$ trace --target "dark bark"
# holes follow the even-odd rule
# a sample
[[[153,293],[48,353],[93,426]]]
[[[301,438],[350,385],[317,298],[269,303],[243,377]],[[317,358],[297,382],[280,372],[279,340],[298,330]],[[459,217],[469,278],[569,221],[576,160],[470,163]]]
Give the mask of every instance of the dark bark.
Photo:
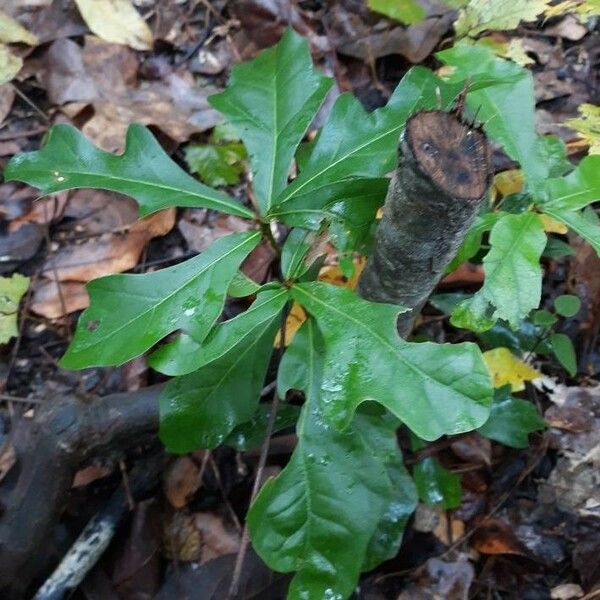
[[[420,310],[440,279],[464,238],[477,213],[489,187],[491,176],[489,149],[485,137],[481,131],[462,122],[456,114],[440,112],[420,112],[409,119],[399,146],[400,160],[389,187],[382,220],[378,228],[374,248],[359,282],[358,291],[361,296],[372,301],[403,305],[413,310],[399,315],[398,328],[401,337],[408,335]]]
[[[71,397],[49,402],[38,410],[33,420],[22,419],[15,424],[11,437],[17,461],[0,485],[0,597],[7,599],[23,598],[32,581],[48,573],[48,558],[52,552],[52,534],[53,528],[66,504],[75,471],[85,461],[107,450],[120,451],[142,444],[154,438],[158,428],[158,397],[161,385],[130,393],[116,394],[101,398],[84,399]]]

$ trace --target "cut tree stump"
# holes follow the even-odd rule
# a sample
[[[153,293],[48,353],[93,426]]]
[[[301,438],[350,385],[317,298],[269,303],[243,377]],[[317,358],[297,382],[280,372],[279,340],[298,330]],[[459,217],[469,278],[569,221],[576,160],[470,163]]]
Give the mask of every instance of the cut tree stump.
[[[394,173],[385,202],[383,217],[377,231],[374,247],[358,285],[358,293],[367,300],[402,305],[413,310],[399,315],[398,332],[403,338],[409,334],[417,315],[442,276],[447,266],[456,253],[479,210],[491,183],[491,163],[489,146],[484,134],[480,129],[462,121],[456,112],[418,112],[409,119],[399,145],[399,164]]]

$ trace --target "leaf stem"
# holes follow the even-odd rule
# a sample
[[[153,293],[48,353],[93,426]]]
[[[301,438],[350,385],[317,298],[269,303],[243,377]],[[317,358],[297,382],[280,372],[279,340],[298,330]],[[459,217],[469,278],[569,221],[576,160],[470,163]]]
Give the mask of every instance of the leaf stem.
[[[260,454],[250,499],[249,507],[251,506],[259,490],[262,480],[265,467],[279,403],[279,396],[275,388],[273,396],[271,407],[264,440]],[[236,558],[232,580],[227,596],[227,600],[234,600],[238,594],[243,565],[250,541],[247,520],[244,525],[240,543],[240,547]],[[287,317],[289,310],[289,302],[282,312],[280,328],[280,345],[278,353],[280,360],[285,348],[285,337]]]

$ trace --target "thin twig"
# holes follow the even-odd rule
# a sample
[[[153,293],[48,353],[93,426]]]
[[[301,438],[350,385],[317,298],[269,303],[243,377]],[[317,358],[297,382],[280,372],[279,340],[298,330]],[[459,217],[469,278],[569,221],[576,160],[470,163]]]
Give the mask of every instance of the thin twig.
[[[262,480],[268,454],[271,437],[273,432],[276,414],[279,402],[279,397],[275,389],[272,402],[264,441],[262,446],[250,499],[250,507],[258,493]],[[226,600],[232,600],[237,597],[239,591],[239,587],[244,561],[249,545],[249,534],[247,520],[242,533],[239,550],[236,558],[232,580]],[[287,317],[287,310],[283,310],[280,328],[280,357],[283,352],[285,347],[285,333]]]

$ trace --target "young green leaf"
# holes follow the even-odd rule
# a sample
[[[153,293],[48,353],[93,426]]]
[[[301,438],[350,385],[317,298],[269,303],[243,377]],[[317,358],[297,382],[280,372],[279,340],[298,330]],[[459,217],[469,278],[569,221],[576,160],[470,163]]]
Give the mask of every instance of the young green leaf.
[[[5,179],[22,181],[40,189],[43,194],[78,188],[105,189],[133,197],[139,204],[140,214],[144,216],[164,208],[173,206],[192,207],[204,207],[243,217],[253,218],[253,212],[229,197],[200,183],[184,171],[170,159],[148,129],[138,124],[130,125],[127,134],[126,150],[122,155],[115,155],[99,149],[92,144],[76,128],[62,123],[51,128],[46,145],[41,150],[17,155],[12,158],[5,172]]]
[[[560,177],[569,171],[573,170],[573,166],[567,158],[567,149],[565,143],[557,135],[546,135],[538,137],[536,142],[541,159],[548,165],[548,177],[553,178]]]
[[[586,156],[571,173],[564,177],[548,179],[540,184],[537,191],[542,203],[540,207],[544,212],[548,208],[555,210],[561,210],[574,211],[600,200],[600,155]]]
[[[238,183],[241,175],[244,171],[244,160],[246,156],[245,146],[238,142],[230,142],[219,144],[213,142],[208,144],[188,144],[185,149],[185,160],[191,172],[199,175],[200,179],[211,186],[224,186]]]
[[[542,273],[539,260],[546,243],[546,236],[540,219],[535,213],[527,212],[522,214],[506,215],[495,224],[490,235],[490,250],[483,261],[485,273],[484,286],[474,297],[458,305],[453,312],[451,322],[456,326],[477,329],[474,325],[480,324],[484,330],[490,328],[497,319],[504,319],[515,329],[519,327],[519,322],[533,309],[540,305]],[[495,309],[491,315],[486,311],[490,304]]]
[[[289,28],[278,44],[260,53],[254,60],[234,67],[229,85],[224,92],[210,97],[209,102],[218,110],[223,113],[238,130],[248,150],[254,173],[254,190],[260,210],[263,214],[267,212],[275,199],[286,186],[289,169],[296,149],[332,84],[332,80],[322,75],[314,68],[310,54],[307,41]]]
[[[168,334],[178,329],[186,330],[198,343],[206,337],[222,310],[228,287],[241,262],[260,241],[260,233],[255,231],[226,236],[216,241],[203,253],[180,264],[156,272],[139,275],[117,274],[93,280],[86,286],[90,296],[90,307],[82,313],[73,341],[59,364],[64,368],[78,369],[93,366],[118,365],[143,353]]]
[[[292,279],[299,277],[308,269],[309,265],[305,265],[305,258],[312,244],[315,240],[315,234],[310,231],[304,230],[300,228],[294,228],[289,234],[284,243],[281,253],[281,270],[285,278]]]
[[[553,333],[550,337],[550,342],[553,352],[560,363],[572,377],[577,373],[577,357],[571,339],[566,334],[558,333]]]
[[[557,296],[554,301],[554,305],[557,313],[562,316],[567,317],[573,317],[578,313],[581,307],[581,300],[576,296],[568,294]]]
[[[484,124],[484,128],[489,137],[501,144],[508,155],[513,159],[519,162],[529,183],[534,184],[545,179],[548,174],[548,165],[543,159],[535,132],[534,111],[535,103],[532,76],[530,72],[510,61],[498,58],[486,47],[458,44],[452,48],[438,53],[437,57],[446,64],[455,68],[449,80],[454,81],[469,79],[472,87],[466,98],[467,105]]]
[[[528,434],[545,428],[545,423],[534,404],[511,396],[511,385],[506,385],[496,390],[489,418],[484,425],[477,430],[481,435],[510,447],[519,448],[526,448],[528,444]]]
[[[413,471],[413,477],[419,497],[424,503],[430,506],[438,506],[445,510],[457,507],[460,503],[462,495],[461,481],[460,477],[444,468],[434,457],[426,457],[415,465]]]
[[[202,448],[213,448],[221,444],[237,425],[249,421],[256,411],[273,347],[273,343],[278,324],[278,320],[274,320],[255,336],[241,344],[233,346],[229,351],[190,374],[172,379],[160,395],[160,438],[170,452],[183,453]]]
[[[400,458],[395,438],[396,421],[388,415],[378,416],[358,414],[347,430],[340,432],[328,426],[323,418],[321,391],[322,342],[313,321],[309,319],[296,334],[281,363],[278,380],[280,395],[290,388],[305,390],[306,400],[297,427],[298,443],[286,468],[274,479],[267,481],[250,509],[247,520],[254,548],[269,566],[281,572],[297,571],[290,585],[287,598],[347,598],[354,589],[370,543],[391,505],[397,482],[390,474]],[[398,519],[414,509],[414,492],[409,487],[398,500]]]
[[[247,421],[235,427],[224,441],[223,444],[233,447],[240,452],[244,452],[260,446],[264,442],[271,410],[271,406],[267,404],[260,404],[257,409],[251,420]],[[294,405],[282,403],[278,407],[273,426],[273,433],[295,426],[300,414],[300,408]]]
[[[321,395],[324,403],[324,415],[339,428],[349,424],[357,407],[366,400],[374,400],[383,405],[423,439],[432,440],[442,435],[463,432],[476,428],[487,419],[492,393],[490,377],[478,347],[470,343],[449,345],[429,343],[409,343],[399,338],[396,328],[397,315],[403,307],[369,302],[358,297],[353,291],[318,282],[311,282],[292,286],[291,294],[315,319],[324,338],[324,359]]]
[[[566,225],[592,246],[600,257],[600,225],[586,217],[585,213],[571,210],[554,208],[544,205],[542,208],[545,214],[560,221]]]
[[[182,334],[175,340],[164,345],[153,353],[148,360],[149,365],[156,370],[167,375],[178,376],[188,374],[220,358],[235,347],[239,347],[251,342],[252,338],[257,337],[277,319],[288,299],[288,290],[280,287],[266,290],[259,293],[255,301],[246,311],[235,317],[215,326],[202,343],[198,343],[190,336]]]
[[[458,93],[460,86],[447,84],[425,68],[415,67],[406,74],[394,92],[387,105],[370,113],[366,112],[358,100],[352,94],[344,93],[338,97],[324,126],[320,132],[301,173],[278,197],[275,204],[284,204],[298,196],[303,196],[305,202],[315,196],[328,198],[321,206],[344,197],[331,192],[328,188],[339,185],[343,180],[359,178],[379,178],[391,170],[395,161],[398,140],[406,120],[416,109],[435,109],[440,96],[443,106],[448,106]],[[347,189],[342,186],[341,191],[346,194]]]

